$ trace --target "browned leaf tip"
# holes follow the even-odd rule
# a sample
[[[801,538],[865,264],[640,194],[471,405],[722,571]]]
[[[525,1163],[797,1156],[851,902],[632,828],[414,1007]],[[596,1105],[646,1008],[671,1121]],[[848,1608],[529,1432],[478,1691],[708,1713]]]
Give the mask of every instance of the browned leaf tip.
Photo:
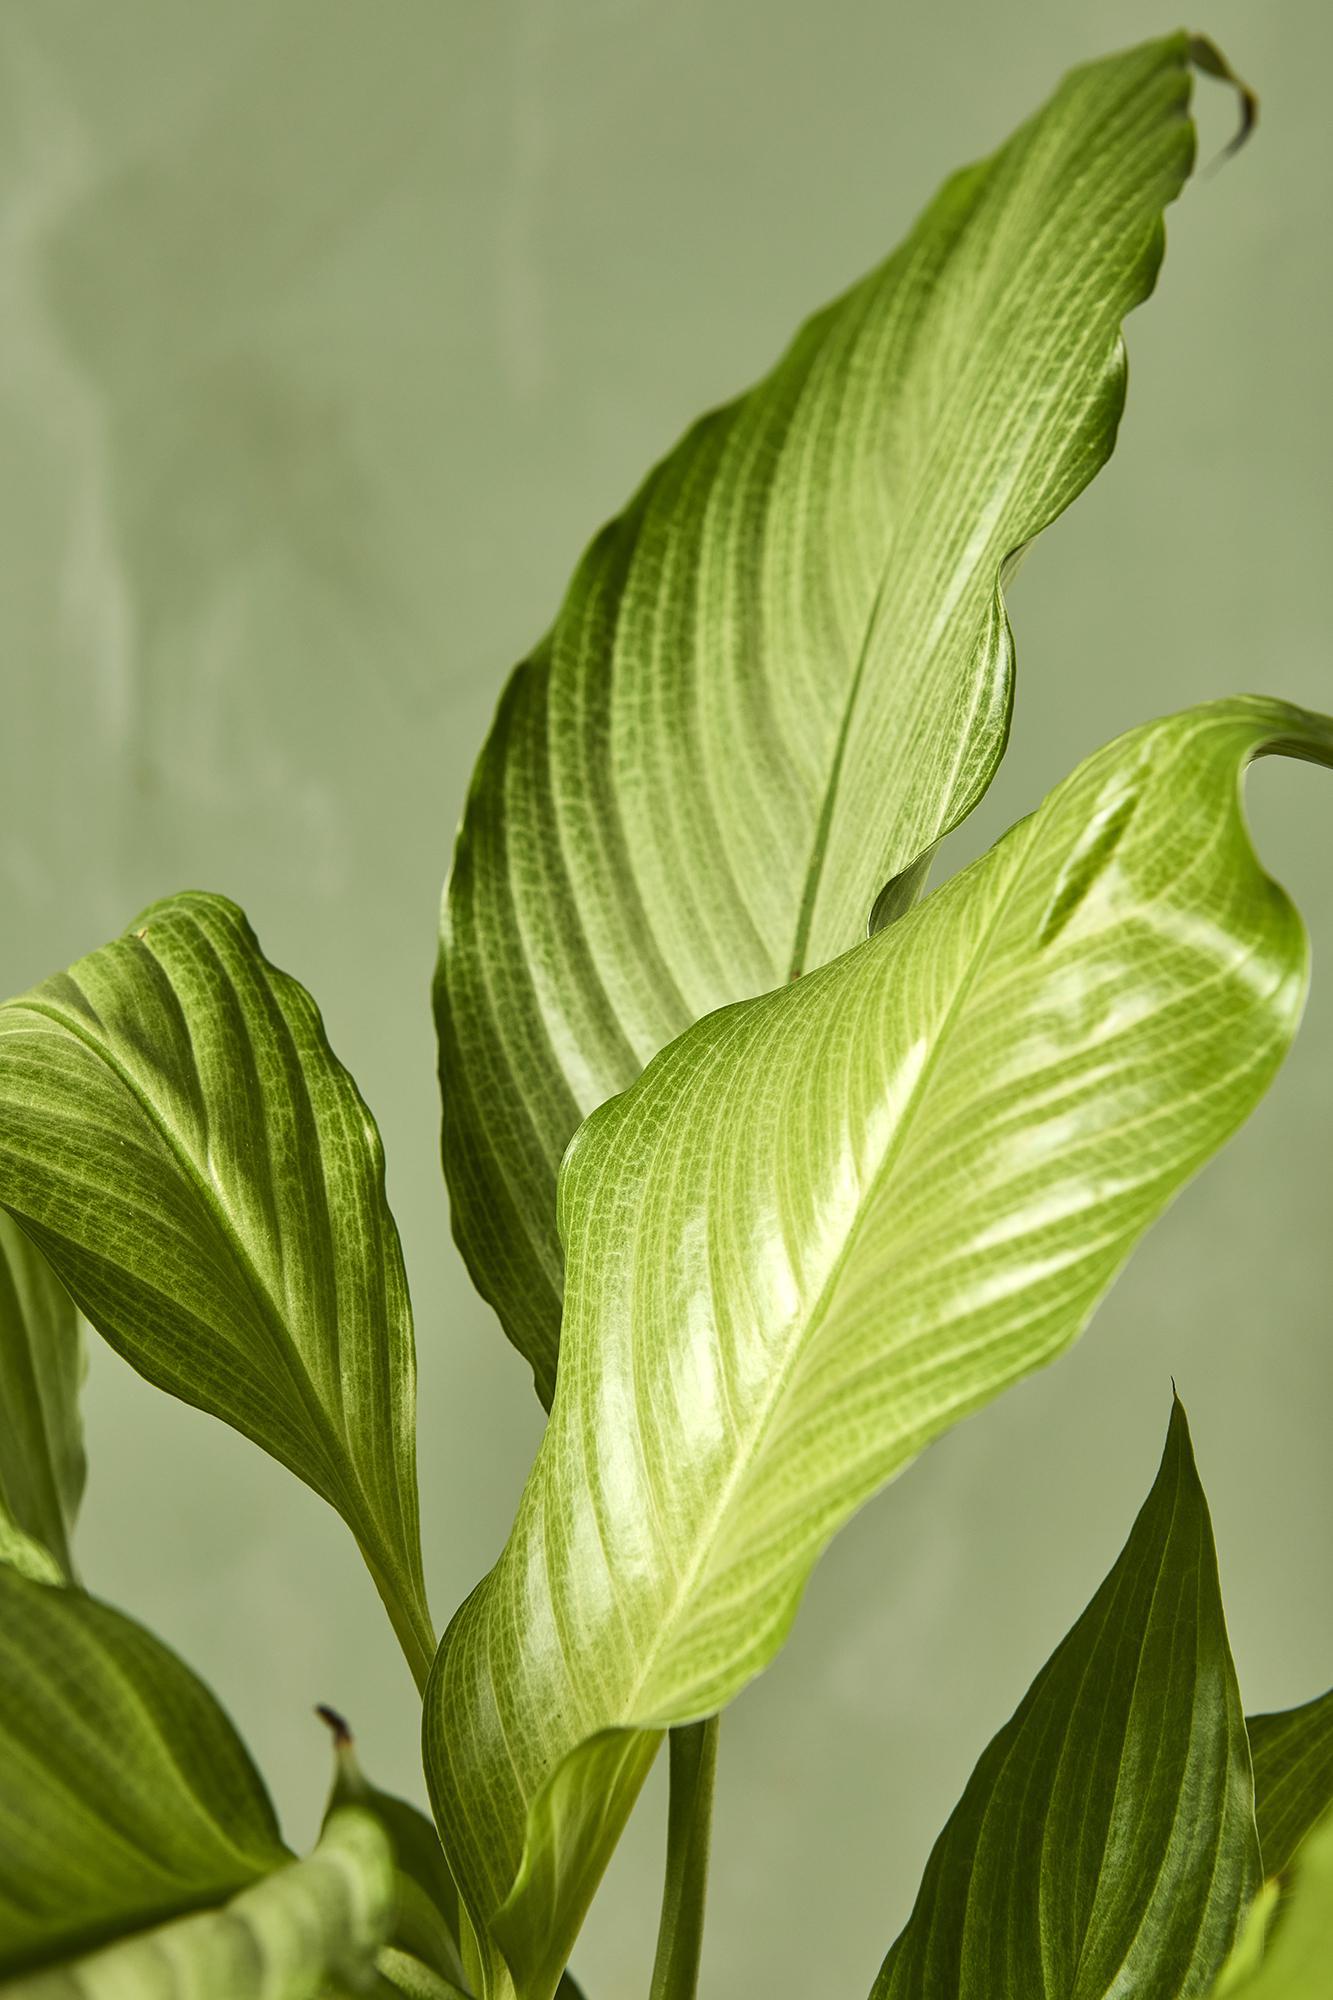
[[[332,1735],[335,1749],[340,1750],[350,1747],[353,1740],[351,1729],[343,1716],[329,1705],[317,1704],[314,1712],[329,1729]]]
[[[1249,138],[1258,121],[1259,103],[1257,95],[1236,73],[1220,50],[1208,37],[1196,34],[1191,37],[1188,59],[1199,72],[1229,85],[1237,93],[1240,109],[1240,123],[1234,136],[1210,164],[1207,171],[1211,173],[1240,150]]]

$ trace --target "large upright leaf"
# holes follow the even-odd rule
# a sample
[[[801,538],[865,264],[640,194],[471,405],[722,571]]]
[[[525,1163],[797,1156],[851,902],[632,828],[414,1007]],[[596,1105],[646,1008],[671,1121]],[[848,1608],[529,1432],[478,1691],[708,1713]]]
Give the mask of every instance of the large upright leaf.
[[[287,1860],[267,1795],[234,1729],[208,1691],[169,1650],[138,1625],[78,1590],[42,1585],[0,1565],[0,1975],[88,1949],[108,1938],[223,1899]]]
[[[758,388],[695,426],[587,551],[552,630],[513,676],[474,777],[444,909],[437,997],[448,1175],[456,1234],[472,1273],[550,1400],[559,1332],[562,1257],[553,1218],[556,1166],[581,1117],[630,1083],[658,1050],[712,1008],[774,988],[858,941],[880,885],[911,866],[982,794],[1002,753],[1011,705],[1012,648],[999,584],[1006,562],[1079,493],[1111,452],[1125,391],[1120,321],[1151,289],[1162,250],[1162,214],[1190,171],[1189,38],[1179,34],[1075,71],[997,154],[949,179],[895,256],[808,324]]]
[[[41,1255],[7,1214],[0,1210],[0,1556],[56,1578],[72,1573],[69,1537],[84,1484],[85,1464],[78,1399],[83,1367],[82,1346],[75,1307]]]
[[[268,963],[240,911],[219,897],[189,893],[150,907],[129,932],[0,1010],[0,1202],[22,1220],[89,1319],[149,1380],[234,1425],[321,1492],[352,1526],[419,1679],[434,1652],[419,1552],[414,1429],[415,1371],[409,1301],[397,1233],[385,1199],[380,1138],[354,1083],[330,1051],[316,1007],[302,987]]]
[[[314,1852],[239,1893],[224,1908],[196,1913],[154,1930],[125,1939],[67,1966],[36,1973],[2,1989],[8,2000],[326,2000],[326,1996],[376,1993],[375,1959],[388,1934],[394,1911],[393,1851],[378,1821],[362,1810],[344,1807],[331,1817]]]
[[[1258,1715],[1247,1719],[1253,1756],[1257,1818],[1266,1875],[1274,1876],[1285,1870],[1310,1829],[1333,1805],[1333,1695],[1333,1691],[1291,1710]]]
[[[493,1942],[492,1989],[544,2000],[656,1745],[652,1732],[714,1712],[775,1654],[815,1558],[852,1511],[946,1427],[1070,1344],[1142,1231],[1257,1102],[1294,1034],[1306,984],[1306,943],[1297,912],[1257,865],[1240,808],[1241,769],[1265,749],[1333,762],[1333,722],[1258,698],[1219,703],[1137,729],[1088,760],[982,860],[868,941],[788,987],[707,1017],[657,1058],[637,1084],[586,1122],[562,1167],[559,1208],[569,1266],[559,1390],[506,1550],[446,1634],[426,1698],[427,1762],[438,1818],[464,1901]]]
[[[932,1853],[912,1915],[884,1963],[871,2000],[1118,2000],[1129,1995],[1204,1995],[1232,1948],[1247,1903],[1260,1881],[1247,1736],[1227,1637],[1207,1504],[1195,1469],[1184,1415],[1177,1404],[1158,1476],[1117,1564],[982,1758]]]

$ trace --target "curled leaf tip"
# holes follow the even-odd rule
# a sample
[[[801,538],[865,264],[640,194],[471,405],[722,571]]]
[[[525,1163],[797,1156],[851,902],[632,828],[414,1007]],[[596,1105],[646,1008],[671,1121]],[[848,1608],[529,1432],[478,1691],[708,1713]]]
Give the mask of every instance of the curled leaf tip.
[[[347,1749],[352,1745],[353,1735],[350,1726],[344,1717],[330,1705],[316,1704],[314,1712],[329,1729],[333,1739],[335,1750]]]
[[[1258,122],[1259,102],[1257,95],[1233,69],[1221,51],[1208,37],[1196,34],[1191,37],[1189,48],[1189,60],[1198,72],[1231,86],[1238,95],[1240,120],[1237,131],[1208,167],[1208,173],[1214,172],[1244,146]]]

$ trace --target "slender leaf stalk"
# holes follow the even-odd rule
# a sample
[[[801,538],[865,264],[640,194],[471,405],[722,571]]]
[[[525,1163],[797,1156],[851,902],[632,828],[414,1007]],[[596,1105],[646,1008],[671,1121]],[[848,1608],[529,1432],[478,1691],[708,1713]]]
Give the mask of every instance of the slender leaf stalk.
[[[670,1731],[670,1791],[665,1882],[650,2000],[693,2000],[697,1992],[703,1933],[720,1716]]]

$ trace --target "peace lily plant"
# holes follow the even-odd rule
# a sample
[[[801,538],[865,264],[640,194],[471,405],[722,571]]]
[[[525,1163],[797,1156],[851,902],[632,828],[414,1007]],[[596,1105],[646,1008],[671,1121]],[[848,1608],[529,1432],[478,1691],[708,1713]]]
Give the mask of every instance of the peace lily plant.
[[[1301,919],[1253,854],[1239,797],[1245,767],[1264,753],[1333,763],[1333,721],[1269,699],[1232,698],[1144,724],[1090,757],[978,862],[926,896],[931,851],[983,795],[1005,748],[1014,678],[1005,571],[1108,459],[1125,391],[1121,321],[1153,288],[1167,207],[1192,170],[1191,71],[1229,74],[1211,44],[1179,34],[1075,71],[995,155],[951,178],[891,258],[807,324],[761,384],[693,428],[589,547],[551,630],[511,678],[469,792],[444,908],[437,989],[446,1171],[458,1244],[551,1413],[505,1549],[438,1638],[419,1550],[411,1311],[376,1128],[301,985],[267,961],[240,911],[215,894],[177,894],[0,1013],[0,1977],[24,2000],[289,2000],[355,1994],[543,2000],[577,1991],[566,1968],[602,1872],[666,1736],[671,1779],[666,1880],[651,2000],[686,2000],[697,1988],[718,1715],[780,1649],[814,1562],[841,1524],[936,1436],[1072,1343],[1142,1233],[1258,1102],[1296,1031],[1307,975]],[[1074,2000],[1191,1995],[1297,2000],[1333,1992],[1333,1698],[1246,1720],[1229,1651],[1207,1508],[1177,1405],[1159,1473],[1114,1567],[976,1767],[870,1990],[874,2000]],[[238,1428],[326,1498],[355,1535],[420,1691],[431,1819],[367,1779],[338,1717],[330,1811],[313,1853],[293,1858],[247,1750],[203,1683],[146,1630],[84,1590],[70,1553],[83,1470],[77,1403],[83,1318],[152,1382]]]

